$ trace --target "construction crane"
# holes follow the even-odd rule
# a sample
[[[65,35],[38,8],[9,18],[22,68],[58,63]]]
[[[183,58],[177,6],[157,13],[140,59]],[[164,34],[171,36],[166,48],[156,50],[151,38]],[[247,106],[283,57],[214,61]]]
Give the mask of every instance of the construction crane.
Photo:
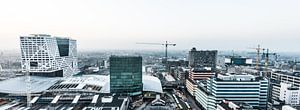
[[[264,50],[264,48],[261,48],[259,44],[256,48],[248,48],[251,49],[255,49],[256,51],[256,69],[259,70],[260,69],[259,65],[260,61],[260,56],[261,52],[260,54],[261,50]]]
[[[168,46],[176,46],[176,44],[172,43],[168,43],[168,41],[165,41],[165,43],[137,43],[135,44],[140,44],[153,45],[161,45],[165,46],[165,61],[167,61],[168,57],[168,51],[167,53],[168,49]]]
[[[266,49],[266,53],[263,53],[263,55],[265,59],[265,67],[268,68],[269,58],[269,56],[273,55],[274,57],[275,55],[275,61],[276,61],[278,56],[277,53],[269,53],[269,49]]]

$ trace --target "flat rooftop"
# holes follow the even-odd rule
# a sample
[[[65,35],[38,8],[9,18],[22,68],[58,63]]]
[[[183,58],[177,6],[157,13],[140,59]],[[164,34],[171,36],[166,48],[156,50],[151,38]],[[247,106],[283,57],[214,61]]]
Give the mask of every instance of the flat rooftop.
[[[81,94],[75,95],[54,95],[50,93],[51,94],[45,94],[38,97],[39,96],[34,97],[31,101],[32,106],[30,110],[36,110],[47,109],[55,108],[55,110],[72,110],[75,108],[79,110],[92,110],[101,108],[105,108],[111,110],[114,108],[119,108],[120,110],[122,106],[123,107],[127,108],[129,103],[129,98],[127,97],[114,94],[108,94],[104,93],[96,94],[87,94],[79,95]],[[18,104],[10,106],[5,108],[12,109],[17,109],[26,108],[26,104]]]
[[[287,75],[291,76],[300,77],[300,72],[296,72],[282,71],[275,71],[275,73],[280,74]]]
[[[216,79],[219,81],[249,81],[253,82],[251,81],[257,81],[265,79],[261,77],[260,77],[245,73],[230,73],[220,74],[220,73],[218,74]]]

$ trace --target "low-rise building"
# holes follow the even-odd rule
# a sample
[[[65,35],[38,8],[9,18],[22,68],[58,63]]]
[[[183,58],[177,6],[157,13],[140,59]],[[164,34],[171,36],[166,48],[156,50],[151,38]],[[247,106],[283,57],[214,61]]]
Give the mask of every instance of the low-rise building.
[[[196,89],[195,94],[195,99],[197,102],[198,103],[201,105],[202,109],[207,110],[214,110],[216,109],[215,107],[216,102],[217,104],[216,99],[211,92],[209,92],[205,89],[207,89],[205,84],[203,84],[207,82],[203,81]]]
[[[195,81],[188,78],[186,81],[186,87],[188,92],[193,96],[195,96],[196,89],[198,85]]]

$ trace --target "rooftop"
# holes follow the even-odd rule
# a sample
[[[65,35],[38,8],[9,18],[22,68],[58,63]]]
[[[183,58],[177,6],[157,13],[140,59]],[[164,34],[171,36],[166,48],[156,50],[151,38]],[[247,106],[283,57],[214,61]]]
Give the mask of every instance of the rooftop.
[[[198,73],[207,72],[212,72],[212,68],[210,67],[196,67],[198,68],[194,68],[193,67],[192,72],[197,72],[195,73],[200,72]]]
[[[289,87],[286,89],[291,90],[299,90],[299,88],[297,87]]]
[[[32,106],[31,109],[32,110],[48,109],[55,108],[55,110],[70,110],[74,108],[82,110],[90,110],[105,108],[111,110],[115,108],[116,110],[125,109],[121,107],[123,107],[127,108],[129,103],[129,98],[127,97],[114,94],[105,94],[103,93],[97,94],[71,95],[60,95],[48,94],[47,92],[47,94],[39,96],[34,97],[31,101]],[[18,105],[11,106],[10,109],[18,109],[26,107],[26,104],[16,104]]]
[[[219,107],[221,107],[226,110],[242,109],[249,109],[249,110],[254,108],[250,105],[246,103],[242,102],[235,102],[223,100],[219,105],[218,103]]]
[[[22,94],[26,93],[26,82],[25,84],[27,77],[25,76],[20,76],[22,77],[18,77],[5,80],[1,81],[0,82],[0,93],[5,93],[18,94]],[[58,77],[47,77],[31,76],[31,92],[34,93],[38,93],[43,91],[47,89],[58,81],[62,79]]]
[[[106,93],[110,93],[110,83],[109,85],[110,80],[109,75],[85,75],[81,76],[75,76],[67,78],[54,77],[48,78],[50,77],[45,77],[31,76],[31,92],[34,93],[39,93],[45,91],[76,91],[87,92]],[[23,77],[18,77],[0,81],[0,93],[17,94],[25,95],[27,91],[26,84],[26,76],[21,76]],[[162,93],[162,86],[160,80],[156,77],[147,75],[143,75],[143,91],[149,91],[153,92]]]
[[[64,37],[54,36],[47,34],[31,34],[27,35],[20,36],[22,37],[52,37],[57,38],[64,39],[75,40],[68,37]]]
[[[74,90],[89,91],[105,93],[109,93],[108,84],[109,80],[109,76],[105,75],[85,75],[81,76],[76,76],[65,79],[61,81],[60,82],[53,85],[47,90],[52,91],[62,91],[71,89]]]
[[[276,73],[286,75],[293,76],[300,77],[300,72],[296,72],[284,71],[277,71],[273,72]]]
[[[222,74],[220,73],[218,74],[216,79],[220,81],[257,81],[265,79],[261,77],[260,77],[245,73],[228,73]]]

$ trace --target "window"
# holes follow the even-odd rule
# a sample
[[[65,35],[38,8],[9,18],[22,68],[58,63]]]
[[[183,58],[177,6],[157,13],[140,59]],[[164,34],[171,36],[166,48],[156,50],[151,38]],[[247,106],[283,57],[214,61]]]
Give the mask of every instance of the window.
[[[38,62],[30,62],[30,66],[33,67],[38,67]]]

